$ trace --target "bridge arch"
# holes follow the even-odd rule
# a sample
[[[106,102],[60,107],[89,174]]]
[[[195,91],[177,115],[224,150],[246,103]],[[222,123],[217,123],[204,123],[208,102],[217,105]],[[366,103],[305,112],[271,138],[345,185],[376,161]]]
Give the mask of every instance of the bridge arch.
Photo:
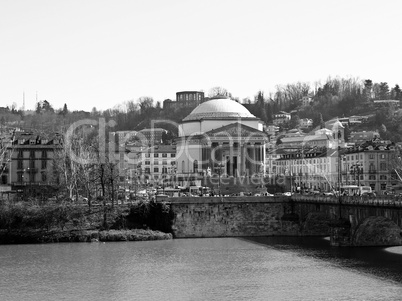
[[[354,232],[353,239],[353,245],[358,246],[381,246],[402,245],[402,235],[401,228],[393,221],[388,218],[381,216],[370,216],[364,220],[359,224]]]

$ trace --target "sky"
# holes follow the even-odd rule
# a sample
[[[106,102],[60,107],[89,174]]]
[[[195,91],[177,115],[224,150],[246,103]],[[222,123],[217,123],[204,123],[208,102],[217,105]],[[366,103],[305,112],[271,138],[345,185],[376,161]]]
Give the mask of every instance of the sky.
[[[156,102],[174,98],[177,91],[200,90],[207,92],[214,86],[224,87],[240,100],[247,97],[253,98],[260,89],[267,94],[275,91],[275,86],[298,82],[323,82],[330,76],[350,77],[388,83],[391,88],[396,84],[402,85],[401,68],[402,41],[401,36],[402,21],[401,14],[402,2],[398,0],[369,1],[319,0],[249,0],[245,1],[229,0],[148,0],[0,0],[0,107],[16,103],[18,108],[22,107],[25,94],[25,109],[34,109],[37,100],[46,100],[57,109],[66,104],[70,110],[105,110],[143,96],[151,96]]]

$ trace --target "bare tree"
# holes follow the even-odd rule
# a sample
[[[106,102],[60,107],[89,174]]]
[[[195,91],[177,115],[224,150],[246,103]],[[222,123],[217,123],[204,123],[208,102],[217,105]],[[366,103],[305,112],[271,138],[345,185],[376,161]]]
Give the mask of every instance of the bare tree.
[[[228,97],[231,97],[231,93],[228,92],[225,88],[217,86],[210,89],[208,94],[210,98]]]

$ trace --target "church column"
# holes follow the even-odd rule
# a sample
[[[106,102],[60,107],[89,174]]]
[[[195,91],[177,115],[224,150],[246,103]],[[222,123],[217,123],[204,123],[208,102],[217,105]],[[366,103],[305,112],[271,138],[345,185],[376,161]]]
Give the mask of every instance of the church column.
[[[264,144],[260,143],[259,148],[259,162],[258,171],[262,173],[260,174],[263,174],[263,168],[262,170],[263,162],[263,145]]]
[[[235,143],[231,142],[229,144],[229,176],[233,176],[233,150],[234,144]]]
[[[235,177],[240,177],[241,173],[241,164],[242,160],[241,155],[241,147],[239,141],[237,144],[237,151],[236,155],[237,159],[237,164],[236,168],[237,172],[236,171]]]
[[[255,156],[254,161],[255,161],[254,166],[254,173],[257,174],[258,174],[259,170],[259,166],[260,156],[259,158],[260,152],[260,148],[258,144],[254,144],[254,152]]]
[[[246,167],[246,147],[243,143],[240,147],[241,147],[241,164],[240,173],[241,175],[245,175]]]
[[[255,145],[254,143],[250,143],[250,147],[249,148],[250,152],[249,161],[250,161],[249,168],[249,172],[250,176],[254,174],[255,172]]]
[[[211,143],[211,149],[210,162],[210,166],[212,173],[215,173],[215,166],[218,159],[217,158],[217,143],[215,142],[213,143]]]
[[[212,147],[212,143],[210,142],[208,142],[206,149],[206,168],[210,167],[209,168],[211,169],[211,173],[213,169],[212,162],[211,151]]]
[[[216,144],[214,148],[211,168],[215,173],[218,169],[221,174],[222,172],[222,168],[219,167],[220,164],[222,164],[222,158],[223,154],[222,147],[222,142],[215,142]]]
[[[200,147],[201,149],[201,156],[199,162],[200,165],[201,163],[201,169],[204,171],[206,169],[205,164],[205,153],[206,151],[204,143],[203,145],[202,143]]]
[[[265,178],[266,174],[266,146],[264,142],[262,145],[262,153],[263,169],[263,175]]]

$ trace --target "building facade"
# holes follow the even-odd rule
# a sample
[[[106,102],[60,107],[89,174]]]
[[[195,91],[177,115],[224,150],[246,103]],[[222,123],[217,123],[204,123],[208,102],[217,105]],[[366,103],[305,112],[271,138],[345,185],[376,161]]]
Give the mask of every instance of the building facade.
[[[55,135],[51,138],[45,138],[29,133],[18,133],[14,138],[12,145],[8,149],[11,159],[8,167],[9,175],[8,184],[11,185],[12,189],[21,189],[52,185],[58,182],[58,176],[54,168],[55,153],[62,147],[61,135]]]
[[[148,184],[157,185],[167,184],[174,185],[176,172],[176,145],[159,145],[143,149],[139,154],[140,158],[139,167],[139,174],[144,182],[144,183]]]
[[[163,110],[167,109],[190,108],[194,108],[200,104],[205,101],[205,99],[204,92],[200,91],[179,91],[181,92],[176,92],[176,101],[169,99],[164,100],[163,105]]]
[[[291,120],[291,114],[283,111],[278,112],[280,113],[274,114],[273,119],[273,123],[278,126]]]

